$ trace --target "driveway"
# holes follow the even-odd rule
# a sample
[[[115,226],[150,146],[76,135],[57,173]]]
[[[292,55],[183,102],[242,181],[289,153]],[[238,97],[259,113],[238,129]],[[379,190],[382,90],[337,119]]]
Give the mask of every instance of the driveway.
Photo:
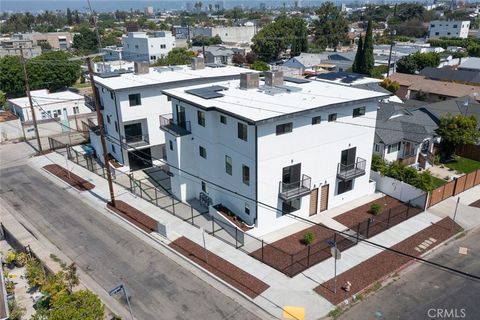
[[[123,281],[132,293],[132,308],[136,319],[259,319],[256,315],[191,273],[109,219],[92,207],[53,183],[33,169],[19,161],[17,166],[12,166],[15,157],[11,154],[6,154],[4,146],[0,146],[1,156],[1,163],[7,166],[0,171],[0,199],[7,202],[17,210],[11,214],[24,216],[37,230],[54,244],[100,285],[107,291]],[[25,153],[27,149],[17,150],[17,155]],[[8,146],[9,153],[13,150]]]

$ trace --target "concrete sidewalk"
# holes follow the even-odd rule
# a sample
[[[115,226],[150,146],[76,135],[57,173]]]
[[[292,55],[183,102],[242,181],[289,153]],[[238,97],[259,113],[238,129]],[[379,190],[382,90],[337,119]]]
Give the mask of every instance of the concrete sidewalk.
[[[317,319],[326,315],[334,307],[331,303],[313,291],[315,287],[333,277],[333,257],[312,267],[308,270],[292,278],[288,277],[282,273],[255,259],[243,252],[210,235],[206,235],[206,248],[217,255],[256,277],[268,284],[270,288],[253,300],[259,306],[278,318],[282,318],[284,306],[304,307],[306,319]],[[203,247],[203,240],[201,230],[142,199],[133,195],[124,188],[114,185],[117,199],[128,203],[149,216],[168,225],[171,232],[168,239],[155,235],[159,239],[166,244],[183,235]],[[428,213],[421,213],[368,240],[389,247],[407,238],[435,222],[441,220],[438,216]],[[106,180],[68,160],[68,166],[72,171],[95,185],[93,190],[86,192],[76,193],[89,201],[95,201],[100,205],[105,206],[109,196]],[[342,253],[342,258],[337,265],[337,274],[346,271],[361,262],[383,251],[375,246],[360,243]],[[29,159],[29,165],[35,168],[66,189],[72,189],[62,181],[40,168],[47,164],[56,163],[64,167],[66,166],[65,158],[58,154],[55,153]],[[374,200],[369,198],[366,202]],[[333,219],[330,215],[327,219]]]
[[[453,219],[455,213],[455,209],[458,199],[460,199],[455,220],[460,226],[466,230],[469,230],[480,225],[480,208],[470,206],[468,205],[480,199],[480,185],[478,185],[457,195],[446,199],[439,203],[427,209],[427,211],[442,218],[447,217],[447,216]]]

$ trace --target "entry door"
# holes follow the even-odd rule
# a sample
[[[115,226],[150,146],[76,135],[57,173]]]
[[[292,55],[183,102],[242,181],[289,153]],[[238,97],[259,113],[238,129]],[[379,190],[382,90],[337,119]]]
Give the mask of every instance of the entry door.
[[[301,165],[300,163],[287,167],[283,168],[282,173],[282,182],[284,183],[284,187],[288,189],[290,189],[298,187],[300,183]]]
[[[356,147],[345,150],[343,150],[341,156],[341,163],[346,170],[350,170],[354,168],[355,161],[356,155]]]
[[[182,106],[177,105],[176,107],[177,117],[177,122],[179,126],[185,129],[186,129],[186,121],[185,108]]]
[[[329,186],[328,184],[321,187],[321,193],[320,208],[320,212],[324,211],[328,209],[328,200],[329,190]]]
[[[318,193],[318,188],[315,189],[310,192],[310,204],[309,215],[311,216],[317,214]]]

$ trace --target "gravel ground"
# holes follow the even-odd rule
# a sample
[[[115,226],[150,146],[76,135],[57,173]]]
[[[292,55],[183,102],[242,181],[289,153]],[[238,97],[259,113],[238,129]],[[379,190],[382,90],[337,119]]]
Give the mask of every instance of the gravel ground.
[[[169,246],[196,263],[214,274],[247,295],[248,296],[253,299],[266,290],[269,286],[265,283],[257,278],[237,267],[208,250],[206,253],[204,248],[190,240],[184,237],[182,237],[170,243]]]
[[[109,201],[108,205],[107,203],[108,208],[115,212],[147,233],[151,233],[157,229],[157,222],[153,219],[133,207],[122,201],[116,199],[114,208]]]
[[[413,259],[390,251],[384,251],[378,254],[337,276],[337,293],[333,294],[334,282],[334,278],[328,281],[313,289],[332,303],[336,305],[367,287],[388,276]],[[454,223],[451,219],[447,217],[397,244],[390,248],[412,255],[416,257],[433,248],[457,233],[461,231],[461,227]],[[419,252],[415,248],[431,238],[437,240],[430,244],[426,249]],[[348,293],[342,288],[348,280],[351,284],[351,289]]]
[[[95,185],[74,174],[70,172],[64,168],[56,164],[51,164],[43,167],[43,168],[61,179],[76,189],[80,191],[87,191],[93,189]]]

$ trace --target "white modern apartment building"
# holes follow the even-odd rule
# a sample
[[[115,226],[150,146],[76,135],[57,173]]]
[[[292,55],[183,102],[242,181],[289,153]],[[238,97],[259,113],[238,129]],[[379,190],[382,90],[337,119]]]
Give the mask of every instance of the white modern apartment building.
[[[168,122],[171,116],[171,105],[166,96],[162,94],[162,90],[167,89],[219,81],[238,79],[246,69],[228,66],[222,67],[217,66],[213,67],[205,66],[202,58],[196,58],[191,66],[181,66],[149,68],[147,63],[135,63],[135,73],[117,73],[94,76],[103,116],[103,120],[107,134],[107,143],[108,153],[129,170],[136,170],[151,166],[153,160],[164,158],[165,135],[160,129],[161,119]],[[102,160],[102,150],[99,137],[91,131],[91,143]],[[86,102],[93,108],[92,100]],[[140,159],[139,154],[144,160]]]
[[[208,202],[214,205],[221,204],[228,208],[246,223],[257,227],[250,232],[256,235],[262,235],[296,222],[283,211],[307,218],[326,210],[374,192],[376,186],[369,179],[376,115],[379,101],[388,98],[388,94],[323,82],[283,77],[282,72],[266,72],[265,82],[259,80],[257,74],[242,74],[241,79],[172,89],[162,91],[171,99],[173,120],[161,126],[165,132],[167,161],[170,166],[172,192],[182,201],[209,196]]]
[[[122,37],[123,51],[121,55],[124,60],[133,61],[143,61],[154,62],[158,59],[168,54],[175,46],[175,38],[170,31],[156,31],[153,35],[149,35],[145,32],[130,32],[125,36]]]
[[[52,118],[60,118],[65,119],[69,116],[91,113],[91,111],[85,104],[85,98],[83,96],[71,91],[64,91],[51,93],[46,89],[37,90],[31,91],[31,95],[33,103],[36,120],[48,120]],[[22,122],[29,122],[33,120],[29,101],[28,97],[21,97],[7,100],[7,107],[15,114],[19,117]]]
[[[429,34],[430,38],[437,38],[441,37],[454,38],[467,38],[470,26],[470,21],[466,20],[467,21],[452,21],[440,20],[436,20],[430,22]]]

